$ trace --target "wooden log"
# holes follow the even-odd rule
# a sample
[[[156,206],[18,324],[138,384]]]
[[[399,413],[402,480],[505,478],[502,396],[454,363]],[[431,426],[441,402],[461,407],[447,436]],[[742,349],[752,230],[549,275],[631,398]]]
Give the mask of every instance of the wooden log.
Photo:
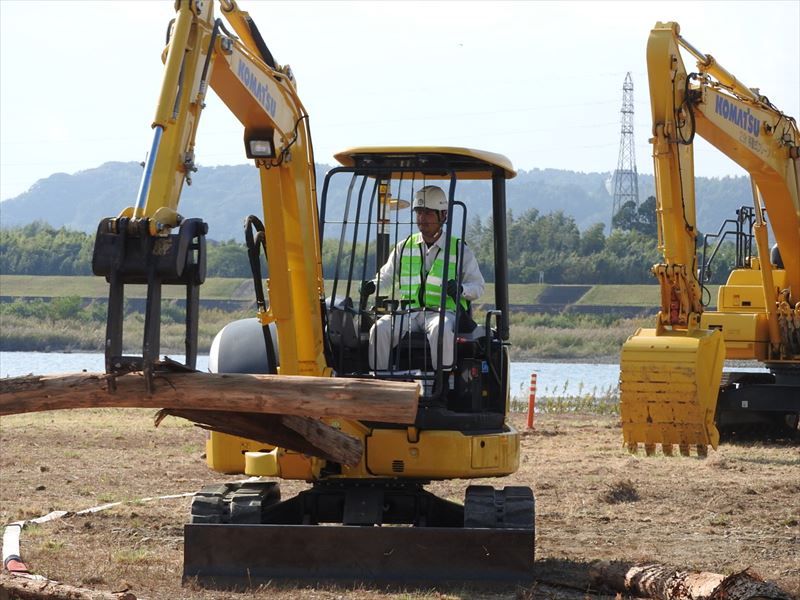
[[[129,592],[106,592],[77,587],[45,579],[37,578],[28,575],[24,575],[0,573],[0,600],[14,599],[19,600],[136,600],[136,596]]]
[[[587,597],[594,589],[589,575],[590,567],[589,562],[582,562],[574,560],[550,558],[536,559],[534,567],[534,576],[537,584],[544,584],[556,588],[570,588],[586,592]]]
[[[775,584],[763,581],[756,573],[747,570],[726,576],[719,574],[707,572],[677,570],[672,567],[654,563],[636,564],[617,562],[598,561],[590,567],[590,577],[593,583],[621,593],[658,600],[791,600],[791,596],[778,588]]]
[[[156,414],[156,426],[167,416],[176,416],[195,422],[202,428],[241,437],[292,450],[349,466],[354,466],[359,462],[363,453],[363,446],[361,441],[332,427],[317,419],[287,415],[275,415],[255,413],[239,413],[199,410],[163,409]]]
[[[310,444],[321,449],[325,454],[321,457],[332,456],[341,456],[336,461],[348,466],[355,466],[360,461],[363,454],[363,446],[361,441],[334,428],[317,419],[288,415],[280,416],[282,424],[300,436]]]
[[[158,372],[155,377],[153,394],[146,394],[144,376],[139,372],[120,375],[97,373],[77,373],[41,376],[33,375],[0,379],[0,416],[13,414],[70,408],[127,407],[208,410],[338,418],[407,424],[412,424],[416,417],[419,389],[418,383],[345,378],[241,374],[217,374],[194,372]],[[113,380],[116,389],[111,391],[108,384]]]

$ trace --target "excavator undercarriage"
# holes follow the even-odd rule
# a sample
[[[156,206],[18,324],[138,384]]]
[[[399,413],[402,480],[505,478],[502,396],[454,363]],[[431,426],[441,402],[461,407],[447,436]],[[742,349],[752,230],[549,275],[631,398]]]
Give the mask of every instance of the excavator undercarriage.
[[[443,499],[423,489],[424,481],[371,480],[318,482],[290,499],[281,501],[277,482],[258,480],[207,487],[197,494],[192,505],[192,522],[185,526],[184,579],[222,587],[256,584],[278,579],[311,582],[342,581],[367,581],[390,583],[528,582],[533,576],[534,498],[528,487],[468,486],[463,504]]]

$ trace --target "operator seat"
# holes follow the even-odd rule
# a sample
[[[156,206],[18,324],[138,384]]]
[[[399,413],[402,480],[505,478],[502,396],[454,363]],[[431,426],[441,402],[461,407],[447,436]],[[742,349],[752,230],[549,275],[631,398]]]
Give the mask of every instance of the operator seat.
[[[434,367],[431,362],[431,354],[426,332],[415,331],[405,333],[393,351],[390,363],[397,370],[410,370],[433,371]],[[469,301],[467,309],[458,313],[458,320],[455,331],[457,339],[473,342],[485,336],[485,327],[477,325],[472,316],[472,305]]]

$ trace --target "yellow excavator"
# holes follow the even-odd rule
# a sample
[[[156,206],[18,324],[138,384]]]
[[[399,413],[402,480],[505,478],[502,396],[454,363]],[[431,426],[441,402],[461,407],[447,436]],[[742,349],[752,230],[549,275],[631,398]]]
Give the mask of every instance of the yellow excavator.
[[[800,162],[800,137],[795,120],[779,110],[757,89],[748,88],[710,56],[699,51],[681,36],[678,23],[656,23],[646,47],[651,102],[659,245],[664,261],[652,267],[661,289],[661,306],[654,329],[640,329],[624,343],[621,358],[621,413],[624,441],[633,452],[642,444],[647,454],[654,453],[659,443],[665,454],[672,455],[675,446],[686,456],[694,447],[699,455],[705,455],[709,446],[718,447],[720,426],[736,428],[748,423],[785,424],[796,434],[800,412]],[[709,265],[700,263],[695,209],[693,139],[698,134],[750,173],[754,204],[752,210],[740,211],[739,226],[734,234],[739,252],[738,266],[719,289],[716,311],[703,311],[703,284]],[[725,359],[760,361],[767,368],[762,372],[722,372]],[[681,48],[697,59],[697,73],[687,73],[681,56]],[[769,249],[767,217],[777,244]],[[757,253],[751,254],[754,239]]]
[[[491,152],[449,147],[389,147],[348,149],[335,156],[341,165],[327,173],[318,203],[308,114],[298,96],[292,69],[277,64],[251,17],[232,0],[219,1],[226,23],[214,17],[214,3],[201,0],[177,0],[164,54],[165,70],[153,125],[154,135],[135,205],[99,223],[93,259],[93,272],[110,281],[105,370],[110,373],[143,371],[149,388],[160,371],[196,367],[199,289],[205,278],[207,223],[178,214],[181,189],[195,170],[195,137],[209,85],[243,125],[246,154],[259,170],[262,198],[261,217],[247,217],[245,234],[256,288],[257,317],[228,324],[215,338],[208,361],[211,371],[356,378],[418,382],[421,395],[414,425],[326,419],[326,424],[360,440],[365,451],[357,464],[348,466],[324,456],[232,435],[220,426],[207,439],[207,464],[217,472],[248,475],[250,479],[204,488],[195,496],[185,534],[184,578],[216,585],[248,585],[275,579],[413,581],[528,580],[532,575],[534,551],[534,496],[528,487],[469,485],[462,501],[436,497],[423,486],[434,480],[489,478],[512,474],[519,466],[520,437],[506,420],[509,403],[508,316],[505,181],[516,174],[508,158]],[[468,303],[455,298],[456,323],[452,363],[436,364],[431,358],[434,343],[442,356],[443,332],[432,342],[401,329],[387,369],[371,370],[369,332],[380,318],[402,323],[418,308],[401,299],[392,285],[380,287],[371,306],[361,282],[371,280],[393,247],[415,232],[410,200],[431,183],[444,190],[448,211],[443,228],[446,252],[459,252],[471,207],[458,199],[461,186],[492,206],[495,240],[494,263],[482,267],[494,273],[494,310],[487,311],[484,323],[475,323]],[[186,289],[186,362],[160,360],[161,285],[180,285]],[[147,300],[141,356],[122,353],[125,285],[147,284]],[[280,499],[279,479],[308,481],[308,488],[291,498]],[[448,302],[442,285],[440,304],[425,309],[443,323]],[[333,264],[323,280],[322,248],[335,247]],[[261,275],[263,257],[268,268],[267,290]],[[255,423],[262,415],[243,415]]]

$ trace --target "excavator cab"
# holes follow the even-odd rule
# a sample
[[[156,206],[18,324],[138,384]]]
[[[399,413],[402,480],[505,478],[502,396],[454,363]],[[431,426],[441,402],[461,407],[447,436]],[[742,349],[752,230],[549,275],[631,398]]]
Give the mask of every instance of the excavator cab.
[[[705,296],[711,300],[705,284],[709,281],[723,242],[729,239],[735,251],[733,264],[724,283],[719,286],[715,308],[704,312],[701,318],[702,329],[722,331],[728,360],[757,361],[765,367],[759,370],[730,368],[723,373],[717,401],[715,421],[722,440],[757,438],[797,439],[800,434],[800,368],[774,354],[770,341],[770,320],[764,293],[765,275],[777,290],[785,290],[789,287],[779,245],[775,244],[768,250],[767,240],[757,240],[759,222],[763,222],[760,232],[763,236],[767,217],[765,210],[760,216],[753,206],[743,206],[736,210],[735,218],[725,220],[716,233],[704,234],[701,277]],[[797,325],[785,328],[784,349],[800,348],[800,319]]]
[[[505,178],[514,173],[503,158],[472,150],[429,148],[363,148],[347,150],[335,156],[343,165],[331,170],[325,178],[320,205],[323,270],[329,293],[326,299],[327,330],[331,366],[338,375],[419,381],[427,414],[438,413],[438,419],[460,418],[481,427],[501,425],[506,411],[508,385],[506,264],[505,239],[499,240],[491,264],[479,265],[480,275],[470,272],[470,278],[483,280],[483,273],[495,276],[494,298],[473,298],[490,309],[478,312],[462,293],[465,280],[463,246],[467,241],[467,220],[495,209],[502,211]],[[443,190],[447,200],[446,220],[442,223],[439,255],[452,265],[449,278],[457,283],[455,297],[448,296],[446,283],[428,275],[423,284],[436,287],[427,290],[425,304],[410,299],[406,278],[413,276],[410,272],[399,273],[402,261],[413,252],[409,246],[418,236],[412,199],[424,188],[434,185]],[[493,215],[496,235],[505,236],[503,213]],[[373,282],[374,292],[364,293],[363,282]],[[383,266],[388,263],[391,277],[382,281]],[[383,328],[384,340],[380,339],[375,330]],[[379,344],[397,341],[382,349]],[[420,324],[424,318],[429,334]],[[475,260],[468,265],[475,271]]]

